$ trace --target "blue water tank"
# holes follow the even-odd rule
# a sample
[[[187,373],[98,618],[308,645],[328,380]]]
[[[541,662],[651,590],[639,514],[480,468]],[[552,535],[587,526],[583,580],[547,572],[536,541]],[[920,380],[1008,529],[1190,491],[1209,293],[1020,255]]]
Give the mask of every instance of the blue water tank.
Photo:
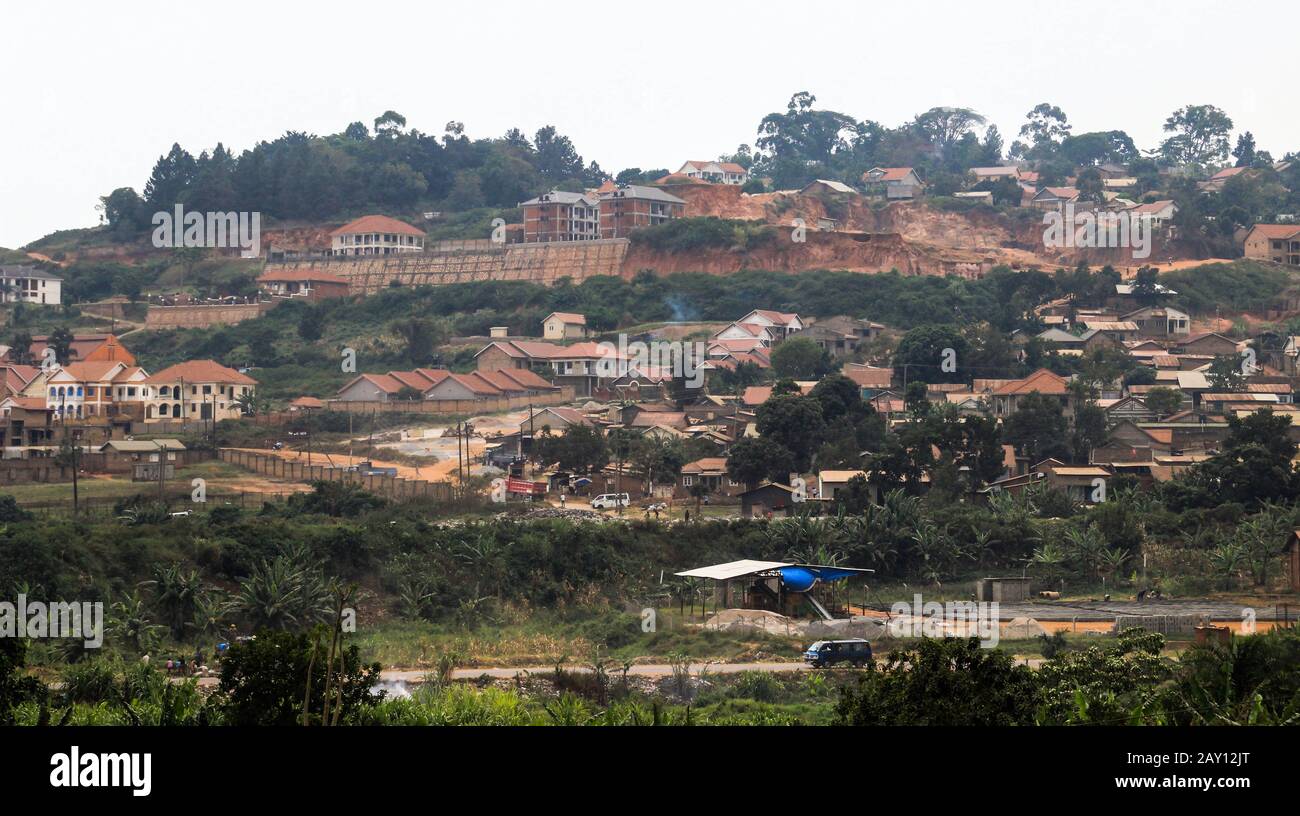
[[[787,566],[779,569],[784,586],[788,591],[799,592],[805,592],[812,588],[818,579],[818,575],[813,571],[805,567],[793,566]]]

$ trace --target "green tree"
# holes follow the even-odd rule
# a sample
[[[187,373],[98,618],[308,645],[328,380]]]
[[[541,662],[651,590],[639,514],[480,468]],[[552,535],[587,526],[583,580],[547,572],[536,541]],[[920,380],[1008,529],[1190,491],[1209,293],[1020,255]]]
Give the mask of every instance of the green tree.
[[[66,326],[60,326],[49,335],[47,346],[54,351],[55,358],[60,365],[66,365],[73,361],[76,355],[72,345],[75,338],[71,331]]]
[[[1032,725],[1036,706],[1036,687],[1032,669],[1015,663],[1011,656],[997,649],[982,649],[977,639],[925,638],[914,648],[892,650],[882,667],[862,674],[856,687],[845,688],[835,709],[838,724],[861,726],[903,725],[982,726]]]
[[[789,451],[793,455],[795,469],[803,473],[809,469],[812,455],[822,440],[825,428],[821,405],[816,398],[793,395],[772,396],[756,410],[756,428],[760,435],[770,439]]]
[[[908,381],[919,381],[929,383],[953,383],[968,381],[970,377],[963,367],[969,348],[966,338],[954,326],[926,324],[910,329],[899,343],[895,355],[895,366],[906,367]]]
[[[732,478],[752,488],[765,480],[785,482],[789,479],[789,475],[795,468],[795,457],[787,448],[769,438],[760,437],[739,439],[729,450],[727,461],[727,471]]]
[[[599,430],[589,426],[576,423],[568,426],[561,435],[553,435],[544,431],[534,437],[533,459],[545,463],[555,463],[561,468],[570,472],[586,474],[603,467],[610,461],[610,450]],[[624,459],[631,458],[635,449],[634,442],[625,453]]]
[[[340,720],[347,720],[383,698],[371,691],[380,677],[379,663],[363,664],[357,646],[338,647],[339,668],[327,667],[318,632],[286,632],[262,631],[252,640],[232,644],[223,659],[219,686],[226,721],[233,725],[252,726],[281,726],[302,724],[305,706],[308,721],[320,722],[332,705],[337,705]]]
[[[1162,386],[1157,386],[1148,391],[1142,399],[1146,407],[1155,413],[1157,417],[1162,419],[1180,410],[1185,396],[1179,389]]]
[[[405,355],[410,364],[421,365],[428,362],[441,339],[438,325],[432,321],[424,318],[413,317],[393,322],[391,326],[392,331],[402,338],[405,344]]]
[[[1068,459],[1070,451],[1067,441],[1068,437],[1069,423],[1056,399],[1034,392],[1020,399],[1017,410],[1006,419],[1003,430],[1004,439],[1030,458],[1034,464],[1048,458]]]
[[[1163,130],[1173,134],[1161,143],[1160,154],[1168,161],[1175,164],[1188,164],[1202,167],[1221,163],[1227,158],[1229,151],[1229,135],[1233,126],[1232,120],[1221,110],[1211,105],[1189,105],[1175,111],[1165,122]]]
[[[773,370],[778,377],[799,380],[817,379],[825,374],[830,368],[830,361],[827,353],[812,340],[796,336],[780,343],[772,351],[770,357]]]

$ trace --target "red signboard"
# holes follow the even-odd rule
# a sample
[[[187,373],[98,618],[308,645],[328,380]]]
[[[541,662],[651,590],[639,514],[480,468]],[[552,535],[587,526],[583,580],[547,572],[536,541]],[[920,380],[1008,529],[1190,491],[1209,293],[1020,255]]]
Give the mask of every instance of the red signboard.
[[[546,482],[533,482],[528,480],[510,477],[506,481],[507,492],[534,495],[544,495],[546,492]]]

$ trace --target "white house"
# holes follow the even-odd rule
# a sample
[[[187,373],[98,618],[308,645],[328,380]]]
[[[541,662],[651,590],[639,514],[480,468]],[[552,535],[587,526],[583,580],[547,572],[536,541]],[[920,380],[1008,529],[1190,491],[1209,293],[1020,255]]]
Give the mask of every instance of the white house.
[[[737,324],[752,324],[767,327],[776,339],[783,339],[790,334],[805,329],[805,324],[797,314],[776,312],[777,311],[757,309],[752,311],[737,321]]]
[[[1173,200],[1161,200],[1131,207],[1128,211],[1132,216],[1148,217],[1154,227],[1159,227],[1172,220],[1178,210]]]
[[[381,215],[368,215],[357,219],[331,232],[331,254],[338,256],[367,255],[380,255],[423,252],[426,235],[424,231],[396,219]]]
[[[686,176],[716,183],[732,185],[743,185],[748,181],[749,175],[747,170],[742,166],[733,162],[701,161],[686,161],[678,173]]]
[[[777,340],[778,332],[771,326],[755,323],[733,322],[713,335],[711,339],[716,340],[733,340],[756,341],[757,345],[770,346]]]
[[[49,305],[59,305],[61,301],[61,278],[27,265],[2,265],[0,269],[0,303],[22,302]]]
[[[585,338],[588,333],[585,316],[580,314],[555,312],[547,316],[543,321],[543,338],[548,341]]]

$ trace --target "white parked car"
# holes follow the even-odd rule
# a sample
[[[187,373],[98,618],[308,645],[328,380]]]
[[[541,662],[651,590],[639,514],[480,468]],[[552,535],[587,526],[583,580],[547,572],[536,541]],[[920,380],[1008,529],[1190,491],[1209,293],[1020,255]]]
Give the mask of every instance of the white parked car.
[[[597,510],[612,509],[619,507],[628,507],[630,503],[630,497],[628,493],[604,494],[596,496],[591,500],[590,504],[592,508]]]

